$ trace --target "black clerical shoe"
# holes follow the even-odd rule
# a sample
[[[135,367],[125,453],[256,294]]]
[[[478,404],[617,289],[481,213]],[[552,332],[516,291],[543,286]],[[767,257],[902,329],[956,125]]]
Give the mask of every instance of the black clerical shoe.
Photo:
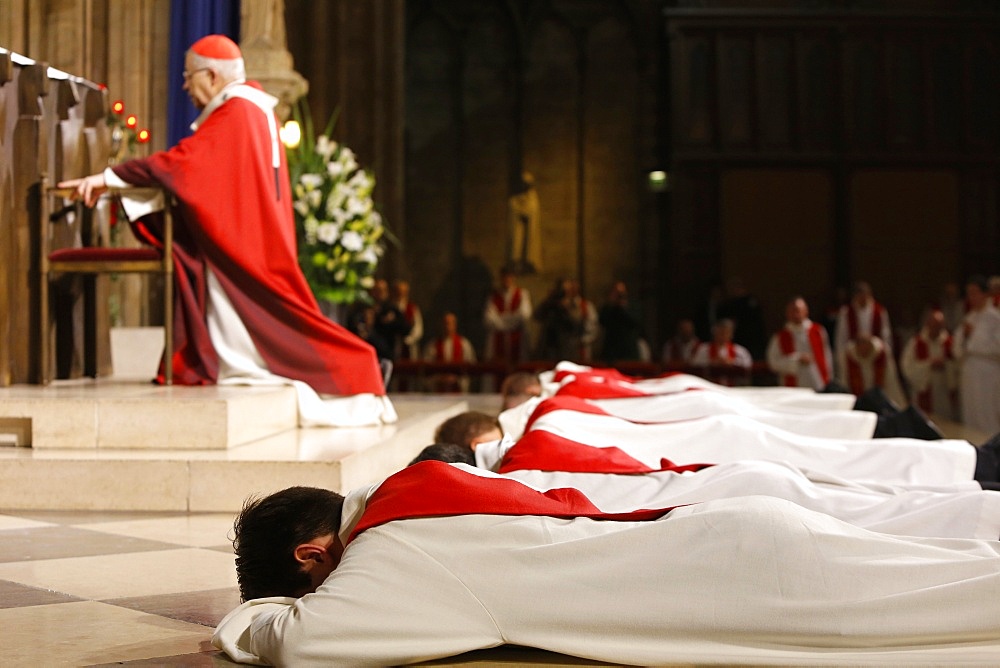
[[[988,449],[1000,454],[1000,432],[999,432],[983,443],[978,446],[979,448],[984,449]]]
[[[832,393],[851,394],[850,389],[835,380],[831,380],[818,392],[823,393]]]
[[[940,430],[926,414],[917,407],[911,405],[896,417],[906,422],[911,433],[910,437],[923,440],[938,440],[944,438],[944,434]]]
[[[857,400],[853,408],[855,410],[867,411],[876,413],[885,417],[891,417],[900,413],[901,411],[900,407],[891,400],[880,387],[874,387],[865,391]]]
[[[984,489],[1000,491],[1000,432],[982,444],[977,447],[977,458],[974,478]]]
[[[902,437],[923,440],[938,440],[944,438],[943,434],[933,422],[918,408],[913,405],[895,415],[889,416],[879,415],[873,438],[885,438]]]

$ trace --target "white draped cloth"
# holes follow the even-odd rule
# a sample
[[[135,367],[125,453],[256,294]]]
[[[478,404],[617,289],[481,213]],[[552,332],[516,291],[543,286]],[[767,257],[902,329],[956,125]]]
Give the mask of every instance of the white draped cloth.
[[[629,456],[651,468],[658,469],[663,457],[677,464],[710,463],[716,464],[751,459],[790,463],[794,466],[853,480],[910,485],[946,485],[972,480],[977,458],[976,449],[966,441],[945,439],[928,441],[905,438],[863,439],[839,439],[795,434],[740,415],[717,415],[694,419],[660,423],[636,423],[614,416],[563,409],[537,412],[522,423],[523,416],[540,400],[533,400],[499,416],[505,439],[491,444],[478,444],[475,453],[477,465],[495,471],[504,456],[517,442],[521,429],[543,430],[574,442],[594,447],[616,447]]]
[[[380,666],[418,662],[506,644],[534,647],[598,661],[639,665],[729,663],[838,665],[995,664],[1000,648],[1000,541],[912,537],[872,532],[779,498],[748,496],[684,506],[653,522],[605,521],[532,515],[465,515],[396,520],[367,530],[349,544],[338,567],[318,590],[299,599],[277,598],[248,601],[222,619],[212,642],[237,661],[302,667],[339,665]]]
[[[603,377],[604,371],[562,360],[553,370],[539,374],[544,398],[565,391],[575,380],[580,379],[606,384],[610,390],[635,393],[641,395],[665,395],[699,389],[721,392],[770,409],[850,410],[856,402],[856,396],[844,393],[820,393],[808,387],[729,387],[710,381],[698,376],[684,373],[673,373],[666,376],[646,379],[620,379]]]
[[[887,534],[947,538],[975,538],[997,540],[1000,536],[1000,492],[982,490],[975,481],[935,487],[912,487],[856,482],[815,472],[803,471],[784,463],[749,460],[717,465],[691,472],[660,471],[641,474],[618,474],[523,470],[505,471],[504,476],[518,480],[540,491],[561,488],[579,489],[604,511],[623,512],[637,508],[663,508],[727,498],[762,495],[785,499],[808,509],[824,513],[856,526]]]

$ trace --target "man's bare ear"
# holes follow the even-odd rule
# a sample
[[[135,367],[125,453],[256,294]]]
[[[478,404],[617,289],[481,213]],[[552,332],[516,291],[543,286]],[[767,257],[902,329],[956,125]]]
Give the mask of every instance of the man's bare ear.
[[[325,547],[312,543],[305,543],[297,546],[293,553],[297,561],[307,567],[311,566],[315,562],[322,562],[327,556],[327,551]]]

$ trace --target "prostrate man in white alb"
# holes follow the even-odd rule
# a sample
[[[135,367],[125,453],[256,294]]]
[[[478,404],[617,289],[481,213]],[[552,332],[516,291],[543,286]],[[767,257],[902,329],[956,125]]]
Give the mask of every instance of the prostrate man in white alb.
[[[589,659],[643,665],[717,662],[802,663],[819,660],[853,664],[883,661],[889,652],[894,663],[991,662],[1000,650],[1000,541],[917,538],[872,533],[772,497],[747,497],[689,505],[666,512],[662,509],[609,514],[575,489],[539,492],[519,483],[436,462],[423,462],[396,474],[362,499],[343,499],[325,490],[289,489],[247,507],[237,521],[235,545],[241,594],[249,601],[222,620],[212,641],[236,660],[289,665],[398,665],[507,644],[535,647]]]
[[[739,415],[717,415],[665,423],[634,422],[612,415],[597,406],[573,397],[556,396],[537,404],[532,400],[499,416],[505,438],[499,442],[481,443],[476,450],[477,464],[483,469],[497,470],[511,448],[516,447],[529,431],[544,430],[560,438],[597,449],[615,448],[650,471],[660,469],[663,458],[679,465],[730,462],[753,459],[790,463],[796,467],[851,480],[906,485],[949,485],[976,480],[983,484],[997,482],[997,467],[992,451],[957,439],[921,440],[913,438],[826,438],[792,433]],[[522,411],[531,411],[526,420]]]

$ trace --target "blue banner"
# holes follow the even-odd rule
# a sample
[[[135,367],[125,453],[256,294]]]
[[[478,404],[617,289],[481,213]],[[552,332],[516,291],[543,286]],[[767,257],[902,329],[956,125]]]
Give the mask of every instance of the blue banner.
[[[172,0],[171,7],[169,69],[167,112],[168,148],[191,133],[190,125],[199,113],[182,89],[185,55],[191,44],[207,34],[224,34],[239,44],[240,30],[240,0]]]

